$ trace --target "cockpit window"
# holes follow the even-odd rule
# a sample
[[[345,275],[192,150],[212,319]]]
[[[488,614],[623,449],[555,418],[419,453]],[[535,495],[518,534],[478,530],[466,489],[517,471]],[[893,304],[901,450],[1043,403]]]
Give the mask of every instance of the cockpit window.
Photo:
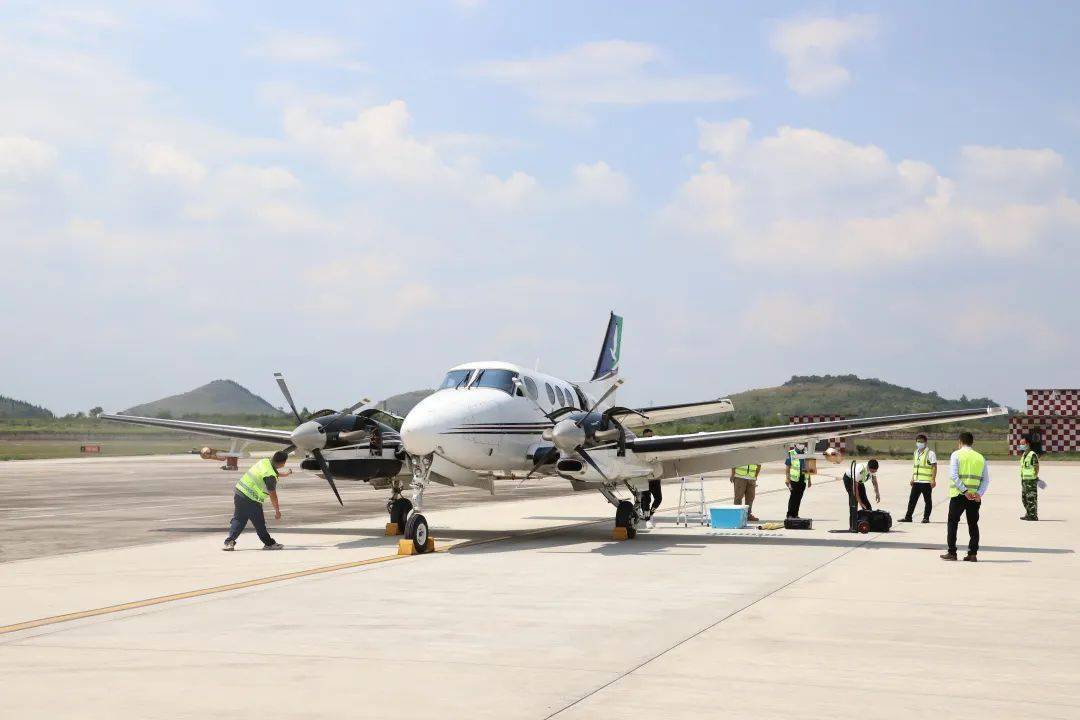
[[[480,371],[478,378],[473,383],[472,387],[483,387],[499,389],[513,396],[515,390],[514,380],[518,374],[509,370],[491,369],[485,369]]]
[[[448,372],[438,389],[450,389],[464,387],[471,371],[467,369],[462,370],[452,370]]]

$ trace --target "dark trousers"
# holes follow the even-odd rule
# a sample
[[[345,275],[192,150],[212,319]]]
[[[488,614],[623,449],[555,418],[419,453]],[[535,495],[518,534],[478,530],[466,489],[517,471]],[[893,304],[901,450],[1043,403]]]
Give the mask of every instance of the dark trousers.
[[[235,541],[243,531],[249,521],[254,526],[259,538],[264,545],[271,545],[275,542],[268,532],[262,504],[256,502],[238,493],[234,493],[234,515],[231,521],[227,541]]]
[[[789,487],[790,493],[787,511],[787,517],[792,518],[797,518],[798,516],[802,498],[806,488],[806,481],[791,482]]]
[[[980,535],[978,526],[981,503],[969,500],[965,495],[958,495],[950,499],[948,516],[947,535],[948,551],[955,554],[957,550],[957,534],[960,519],[962,515],[966,515],[969,534],[969,544],[968,549],[970,554],[978,553]]]
[[[658,509],[662,502],[662,485],[660,480],[654,480],[649,482],[649,491],[652,499],[650,511],[650,514]]]
[[[924,501],[924,510],[923,517],[928,520],[930,517],[932,509],[932,492],[931,484],[927,482],[915,482],[911,487],[907,511],[905,517],[912,520],[920,495]]]
[[[848,475],[844,475],[843,482],[848,495],[850,507],[855,505],[855,497],[853,494],[853,485],[858,485],[858,491],[859,507],[866,509],[871,509],[871,507],[864,483],[855,483]]]

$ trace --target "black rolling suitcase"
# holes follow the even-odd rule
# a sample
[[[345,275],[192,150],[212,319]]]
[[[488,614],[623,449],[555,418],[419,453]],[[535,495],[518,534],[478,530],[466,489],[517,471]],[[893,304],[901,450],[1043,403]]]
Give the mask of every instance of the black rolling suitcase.
[[[858,511],[857,526],[857,530],[862,533],[871,532],[887,532],[891,530],[892,522],[891,514],[887,511],[881,510],[865,510],[861,509]]]
[[[808,518],[785,518],[784,525],[785,529],[806,530],[812,529],[812,519]]]

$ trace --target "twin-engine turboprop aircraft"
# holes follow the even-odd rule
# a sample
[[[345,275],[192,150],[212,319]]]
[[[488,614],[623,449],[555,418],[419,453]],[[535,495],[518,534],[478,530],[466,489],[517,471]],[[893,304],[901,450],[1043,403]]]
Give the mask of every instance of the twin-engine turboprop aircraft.
[[[370,407],[353,413],[367,402],[363,401],[341,411],[323,410],[303,422],[282,376],[277,381],[299,424],[291,431],[110,414],[100,415],[104,419],[280,445],[305,454],[301,468],[321,471],[341,503],[334,477],[362,480],[379,489],[391,489],[387,507],[391,522],[403,529],[418,553],[428,550],[428,523],[421,511],[424,491],[429,482],[494,490],[494,478],[557,475],[569,481],[575,490],[597,490],[616,508],[615,524],[632,537],[645,514],[641,486],[649,481],[713,472],[747,464],[783,459],[790,444],[805,444],[812,449],[825,445],[825,439],[982,418],[1007,413],[1005,408],[970,409],[679,435],[638,437],[633,431],[646,425],[733,411],[732,403],[726,399],[634,409],[616,404],[615,396],[624,379],[619,377],[623,320],[612,312],[593,374],[589,381],[571,382],[506,362],[470,362],[450,369],[437,391],[420,402],[404,419]],[[403,497],[406,489],[412,487],[412,500]],[[400,422],[400,434],[392,426]]]

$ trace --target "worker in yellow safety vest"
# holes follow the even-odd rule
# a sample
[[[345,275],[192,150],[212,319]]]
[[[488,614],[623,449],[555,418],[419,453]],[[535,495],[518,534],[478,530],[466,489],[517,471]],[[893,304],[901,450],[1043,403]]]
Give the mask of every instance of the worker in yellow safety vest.
[[[802,455],[806,450],[806,445],[798,445],[788,451],[788,458],[784,461],[788,472],[785,483],[790,492],[787,513],[787,518],[798,518],[802,498],[806,489],[812,485],[809,473],[804,472],[804,465]]]
[[[1038,489],[1046,486],[1039,478],[1039,457],[1033,446],[1033,436],[1025,435],[1019,447],[1021,458],[1020,464],[1021,494],[1022,503],[1026,514],[1020,519],[1027,521],[1038,521]]]
[[[979,546],[980,534],[978,524],[982,499],[989,486],[990,481],[988,464],[984,456],[973,449],[973,435],[969,432],[961,432],[959,438],[959,447],[952,455],[950,461],[949,507],[947,529],[947,552],[940,557],[944,560],[951,561],[957,560],[957,534],[960,517],[965,514],[969,531],[969,546],[965,561],[976,562]]]
[[[756,482],[761,469],[761,464],[748,464],[731,469],[730,479],[734,487],[734,504],[739,505],[746,504],[748,508],[747,520],[753,522],[759,521],[752,513],[752,507],[756,492]]]
[[[929,523],[932,509],[932,489],[936,487],[937,463],[937,457],[935,451],[927,447],[928,437],[920,432],[916,437],[910,493],[907,512],[900,522],[912,522],[914,511],[921,496],[924,502],[923,523]]]
[[[279,550],[284,547],[272,538],[267,530],[263,507],[265,500],[270,499],[275,511],[275,519],[281,519],[280,507],[276,489],[279,476],[288,476],[292,471],[283,469],[288,459],[288,452],[278,451],[273,454],[272,458],[265,458],[253,464],[240,479],[234,489],[234,513],[230,525],[229,533],[223,547],[224,551],[233,551],[238,537],[250,521],[255,528],[264,550]]]

